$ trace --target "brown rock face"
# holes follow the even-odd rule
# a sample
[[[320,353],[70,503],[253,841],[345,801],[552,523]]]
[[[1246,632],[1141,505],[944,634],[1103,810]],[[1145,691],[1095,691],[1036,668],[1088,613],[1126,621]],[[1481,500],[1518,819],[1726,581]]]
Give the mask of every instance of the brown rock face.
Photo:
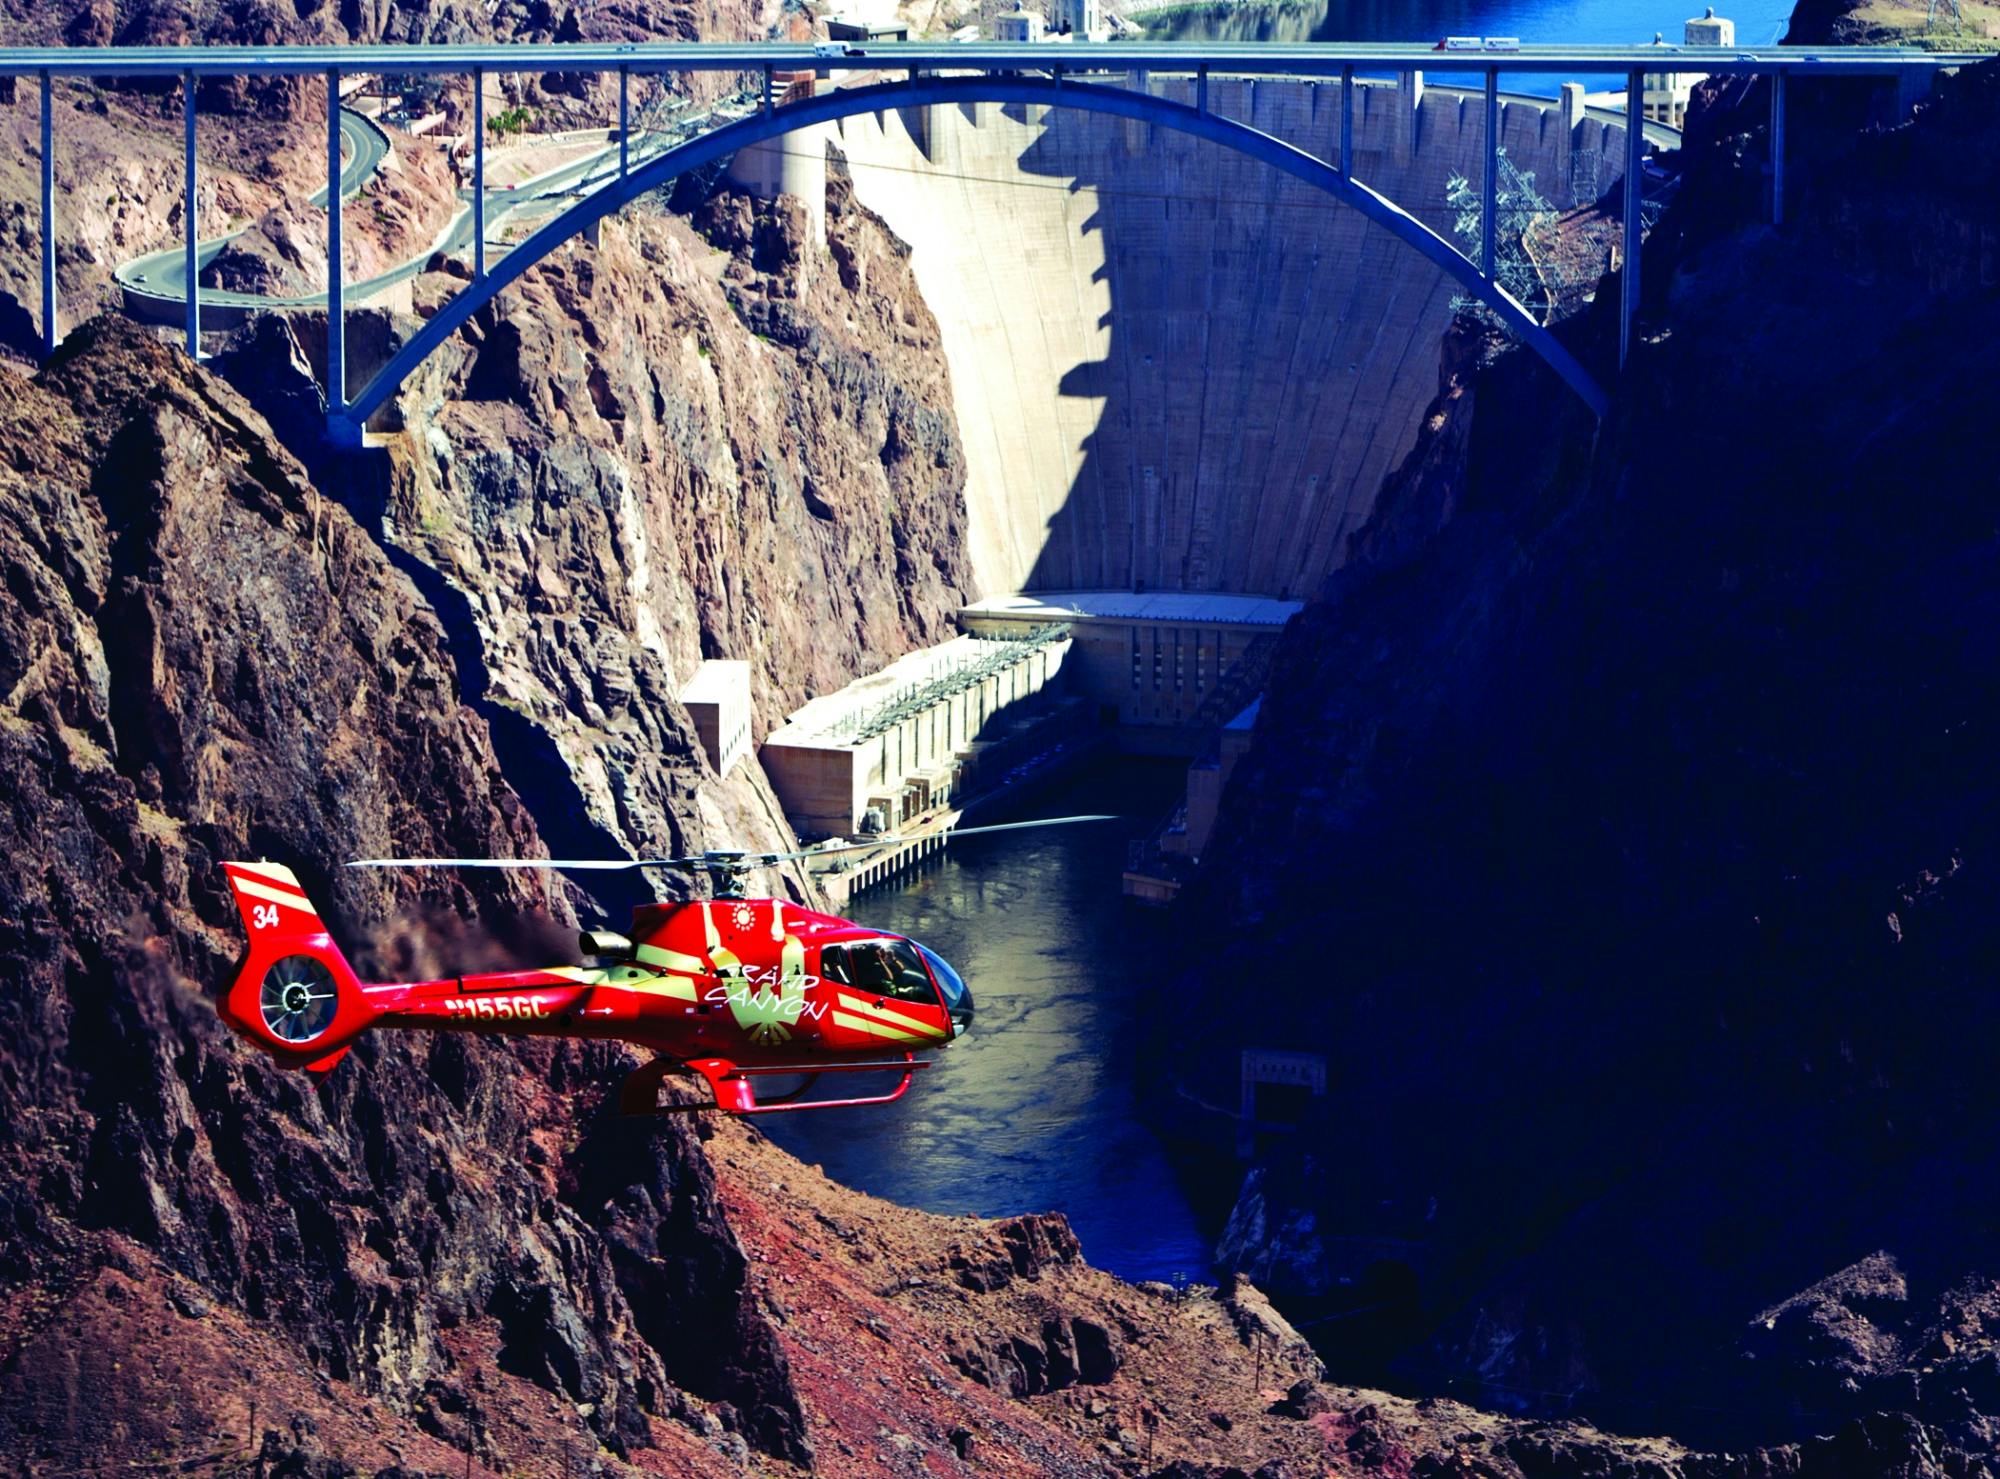
[[[402,845],[444,853],[511,853],[539,846],[533,823],[499,776],[484,725],[459,703],[442,632],[370,539],[317,494],[242,399],[137,331],[111,320],[74,335],[55,364],[0,405],[0,679],[6,690],[0,823],[11,864],[0,883],[0,1102],[9,1128],[0,1156],[0,1443],[11,1456],[65,1468],[240,1441],[249,1427],[304,1421],[325,1450],[451,1465],[465,1446],[491,1457],[533,1424],[595,1447],[665,1441],[710,1451],[665,1417],[696,1413],[679,1384],[709,1393],[753,1444],[793,1458],[806,1454],[783,1363],[741,1295],[745,1267],[691,1134],[601,1118],[603,1093],[625,1067],[616,1051],[451,1038],[366,1041],[324,1085],[276,1071],[225,1033],[205,999],[232,968],[241,938],[216,864],[261,855],[293,866],[358,955],[405,953],[472,911],[569,913],[529,875],[492,882],[350,873],[332,863]]]
[[[469,689],[551,789],[536,812],[568,818],[567,846],[675,852],[718,841],[778,844],[786,835],[754,765],[724,784],[708,771],[676,693],[705,656],[749,660],[760,736],[796,704],[951,631],[965,593],[963,466],[941,353],[898,242],[839,189],[830,198],[828,234],[860,274],[850,287],[822,250],[795,245],[763,271],[753,237],[785,231],[786,210],[727,197],[703,216],[725,251],[672,215],[634,212],[550,259],[417,373],[399,401],[404,426],[380,466],[328,470],[357,508],[372,505],[384,541],[409,560],[454,631]],[[285,377],[256,358],[229,372],[264,397]],[[442,274],[419,282],[419,306],[462,284]]]
[[[201,286],[273,297],[296,297],[327,290],[325,213],[281,206],[265,214],[250,230],[227,245],[200,271]]]

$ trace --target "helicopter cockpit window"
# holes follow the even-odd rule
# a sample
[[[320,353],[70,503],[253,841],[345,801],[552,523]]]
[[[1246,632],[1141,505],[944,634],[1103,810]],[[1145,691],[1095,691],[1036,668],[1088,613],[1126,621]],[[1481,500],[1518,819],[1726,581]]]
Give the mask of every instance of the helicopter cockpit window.
[[[886,939],[823,947],[821,969],[826,979],[864,991],[871,991],[888,998],[935,1005],[939,999],[916,946],[905,940]]]

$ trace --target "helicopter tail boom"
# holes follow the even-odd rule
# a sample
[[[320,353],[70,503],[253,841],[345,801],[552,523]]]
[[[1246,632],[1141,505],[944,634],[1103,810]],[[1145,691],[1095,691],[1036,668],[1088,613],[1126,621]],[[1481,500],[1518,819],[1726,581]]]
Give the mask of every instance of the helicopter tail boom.
[[[263,862],[225,862],[224,868],[250,944],[237,976],[217,1007],[222,1018],[241,1036],[289,1066],[327,1071],[344,1056],[351,1041],[378,1016],[294,873],[283,865]]]

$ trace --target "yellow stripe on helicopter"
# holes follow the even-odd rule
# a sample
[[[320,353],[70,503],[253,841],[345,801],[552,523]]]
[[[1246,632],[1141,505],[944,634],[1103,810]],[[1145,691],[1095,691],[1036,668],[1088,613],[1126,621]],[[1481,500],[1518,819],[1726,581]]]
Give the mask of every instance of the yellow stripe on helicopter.
[[[947,1030],[888,1006],[841,992],[836,995],[839,1006],[852,1012],[861,1013],[889,1025],[935,1039],[943,1039],[948,1035]]]
[[[683,976],[673,975],[663,976],[622,966],[606,970],[580,967],[550,967],[543,973],[582,985],[609,986],[642,994],[661,996],[679,1000],[694,1001],[699,999],[700,983]]]
[[[877,1021],[847,1013],[836,1009],[831,1015],[835,1024],[893,1041],[926,1045],[935,1040],[935,1035],[928,1036],[902,1030]]]

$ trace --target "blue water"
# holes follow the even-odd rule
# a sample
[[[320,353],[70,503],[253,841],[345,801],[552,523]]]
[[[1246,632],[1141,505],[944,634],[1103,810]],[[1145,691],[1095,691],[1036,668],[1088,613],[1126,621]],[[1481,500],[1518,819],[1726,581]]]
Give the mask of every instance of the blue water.
[[[1164,916],[1120,899],[1127,839],[1144,831],[1174,799],[1185,765],[1119,758],[1033,798],[1034,815],[1115,810],[1123,821],[959,841],[920,874],[867,891],[847,908],[850,918],[923,941],[960,969],[975,997],[973,1034],[944,1049],[903,1101],[893,1106],[774,1117],[759,1121],[775,1142],[850,1187],[932,1212],[994,1216],[1055,1209],[1068,1215],[1092,1263],[1130,1279],[1201,1279],[1209,1275],[1210,1251],[1160,1143],[1141,1121],[1134,1091],[1133,1039],[1142,995],[1173,960]]]
[[[1685,19],[1702,14],[1708,0],[1693,5],[1684,0],[1395,0],[1394,4],[1378,0],[1310,0],[1303,4],[1243,4],[1141,17],[1150,38],[1168,40],[1375,42],[1434,41],[1447,35],[1514,36],[1527,44],[1618,45],[1649,43],[1658,32],[1670,42],[1681,43]],[[1792,8],[1790,0],[1729,0],[1716,6],[1717,13],[1734,20],[1739,45],[1767,45],[1781,38]],[[1553,96],[1563,81],[1582,80],[1594,91],[1615,86],[1614,79],[1533,74],[1504,74],[1501,86],[1509,90]]]

